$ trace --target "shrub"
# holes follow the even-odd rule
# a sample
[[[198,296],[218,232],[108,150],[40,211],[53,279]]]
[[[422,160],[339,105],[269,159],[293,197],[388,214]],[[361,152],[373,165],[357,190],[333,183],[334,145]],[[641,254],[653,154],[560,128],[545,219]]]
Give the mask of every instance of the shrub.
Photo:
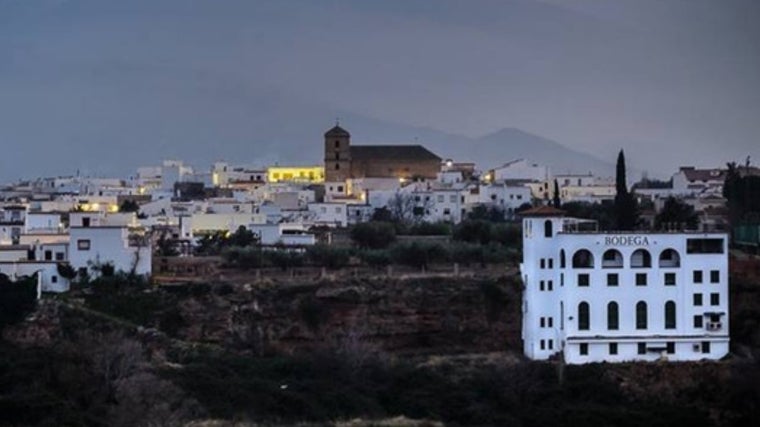
[[[19,322],[25,318],[29,313],[35,309],[37,301],[37,280],[33,277],[25,277],[13,282],[5,274],[0,274],[0,329],[7,325]]]
[[[396,240],[396,232],[394,227],[391,223],[381,222],[368,222],[357,224],[351,229],[351,238],[356,245],[361,248],[376,249],[382,249],[386,248]]]
[[[458,224],[455,229],[453,235],[454,240],[465,241],[465,242],[485,244],[489,243],[491,239],[491,232],[492,226],[491,222],[484,220],[465,220]]]
[[[359,252],[359,256],[362,262],[372,267],[384,267],[391,264],[392,261],[390,252],[387,250],[363,250]]]
[[[306,257],[313,265],[334,269],[338,269],[346,266],[349,262],[350,255],[347,250],[340,248],[335,248],[324,245],[318,245],[307,248]]]
[[[427,267],[430,263],[437,262],[447,262],[449,258],[448,250],[442,245],[435,243],[428,243],[413,242],[394,245],[391,249],[391,259],[396,263],[423,268]]]

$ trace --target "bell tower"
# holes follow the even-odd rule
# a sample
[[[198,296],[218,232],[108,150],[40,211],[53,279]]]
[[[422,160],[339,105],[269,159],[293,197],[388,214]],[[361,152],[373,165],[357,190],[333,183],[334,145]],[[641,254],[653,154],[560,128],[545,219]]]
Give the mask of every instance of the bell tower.
[[[342,128],[337,124],[324,134],[324,139],[325,147],[324,151],[325,181],[329,182],[343,183],[352,176],[350,172],[351,164],[350,139],[350,133]]]

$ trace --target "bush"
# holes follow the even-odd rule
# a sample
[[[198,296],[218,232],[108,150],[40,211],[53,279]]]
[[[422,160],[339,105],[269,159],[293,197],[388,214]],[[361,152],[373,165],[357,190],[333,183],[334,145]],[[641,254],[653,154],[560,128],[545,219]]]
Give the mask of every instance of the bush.
[[[33,277],[25,277],[13,282],[5,274],[0,274],[0,329],[7,325],[13,324],[21,321],[30,313],[35,309],[37,302],[37,280]]]
[[[397,230],[397,234],[421,236],[446,236],[451,234],[451,227],[449,224],[442,222],[432,223],[424,222],[420,222],[407,227],[403,227],[403,224],[399,224]]]
[[[449,252],[445,246],[435,243],[428,243],[412,242],[394,245],[391,249],[391,258],[394,263],[402,264],[422,268],[426,268],[430,263],[441,262],[449,262]]]
[[[491,241],[492,233],[492,223],[485,220],[465,220],[458,224],[455,229],[453,235],[454,240],[463,241],[473,243],[487,244]]]
[[[362,262],[372,267],[384,267],[390,265],[392,261],[390,252],[387,250],[364,250],[359,252],[359,256]]]
[[[318,245],[307,248],[306,253],[306,257],[312,265],[334,269],[338,269],[346,266],[349,262],[350,254],[347,250],[340,248],[335,248],[324,245]]]
[[[386,248],[395,241],[396,237],[395,227],[391,223],[381,222],[369,222],[357,224],[351,229],[351,238],[356,245],[361,248],[372,249],[382,249]]]

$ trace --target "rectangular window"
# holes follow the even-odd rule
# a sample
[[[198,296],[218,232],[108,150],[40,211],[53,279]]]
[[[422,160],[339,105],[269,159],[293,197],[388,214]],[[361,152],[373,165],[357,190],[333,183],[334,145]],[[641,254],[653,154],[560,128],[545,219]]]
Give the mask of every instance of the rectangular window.
[[[44,253],[44,258],[47,262],[48,261],[52,260],[53,255],[51,250],[46,250]]]
[[[687,254],[722,254],[724,251],[724,240],[717,238],[695,238],[691,239],[687,239]]]
[[[553,319],[552,317],[548,317],[547,322],[548,327],[551,328],[553,327]]]
[[[720,281],[720,272],[717,270],[712,270],[710,273],[710,282],[713,283],[719,283]]]
[[[701,349],[702,349],[702,353],[709,354],[711,349],[710,348],[710,342],[702,342]]]
[[[703,303],[702,294],[693,294],[693,305],[696,306],[702,306]]]
[[[541,350],[545,350],[545,340],[541,339],[543,340],[540,340],[540,348]]]
[[[636,273],[636,286],[646,286],[647,284],[647,274],[645,273]]]
[[[609,343],[609,354],[612,355],[617,355],[618,353],[618,344],[616,343]]]
[[[693,322],[694,328],[703,328],[703,316],[701,315],[695,315],[693,318]]]
[[[540,269],[544,269],[545,267],[545,259],[541,258],[540,261]]]
[[[548,340],[548,348],[549,350],[553,350],[553,340]]]
[[[89,239],[81,239],[77,240],[77,249],[81,251],[86,251],[90,250],[91,243]]]
[[[450,195],[450,203],[456,203],[457,199],[457,196],[455,195]]]
[[[639,355],[643,355],[646,354],[646,343],[638,343],[637,348],[638,353]]]
[[[588,353],[588,344],[586,343],[581,343],[579,346],[579,351],[580,355],[587,355]]]
[[[545,327],[545,319],[544,317],[540,317],[540,327],[543,328]]]
[[[63,261],[64,259],[64,253],[62,252],[56,252],[55,257],[56,261]]]
[[[553,289],[553,281],[551,280],[549,280],[547,284],[547,289],[548,291],[552,291]]]
[[[58,276],[54,275],[52,276],[51,277],[51,283],[57,283],[58,281]]]
[[[713,307],[714,306],[720,305],[720,294],[718,293],[711,293],[710,296],[710,303]]]
[[[614,273],[609,273],[611,274],[607,274],[607,285],[610,286],[618,286],[618,274]]]
[[[444,196],[442,195],[438,195],[436,199],[437,201],[437,203],[443,203],[444,201]]]
[[[545,289],[545,283],[542,279],[540,282],[540,291],[544,291]]]
[[[584,273],[582,274],[578,274],[578,278],[577,283],[578,281],[578,286],[584,287],[588,287],[589,285],[589,274]]]
[[[675,343],[673,342],[667,342],[666,345],[666,350],[667,354],[675,354]]]
[[[549,258],[551,259],[548,259],[548,268],[551,269],[553,268],[553,259]]]
[[[665,273],[664,278],[664,282],[665,286],[672,286],[676,285],[676,274],[674,273]]]
[[[702,283],[703,279],[703,276],[702,271],[698,270],[694,270],[696,271],[693,271],[693,283],[698,284]]]

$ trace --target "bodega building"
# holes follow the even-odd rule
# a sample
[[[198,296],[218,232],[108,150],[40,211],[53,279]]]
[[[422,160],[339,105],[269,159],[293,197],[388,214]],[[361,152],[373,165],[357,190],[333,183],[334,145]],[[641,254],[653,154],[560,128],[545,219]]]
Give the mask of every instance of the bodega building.
[[[568,364],[665,360],[674,361],[691,361],[722,358],[729,352],[727,235],[722,233],[682,232],[599,232],[594,222],[565,217],[564,212],[548,205],[523,212],[523,259],[520,268],[524,289],[522,301],[522,337],[525,355],[534,361],[560,357]]]

